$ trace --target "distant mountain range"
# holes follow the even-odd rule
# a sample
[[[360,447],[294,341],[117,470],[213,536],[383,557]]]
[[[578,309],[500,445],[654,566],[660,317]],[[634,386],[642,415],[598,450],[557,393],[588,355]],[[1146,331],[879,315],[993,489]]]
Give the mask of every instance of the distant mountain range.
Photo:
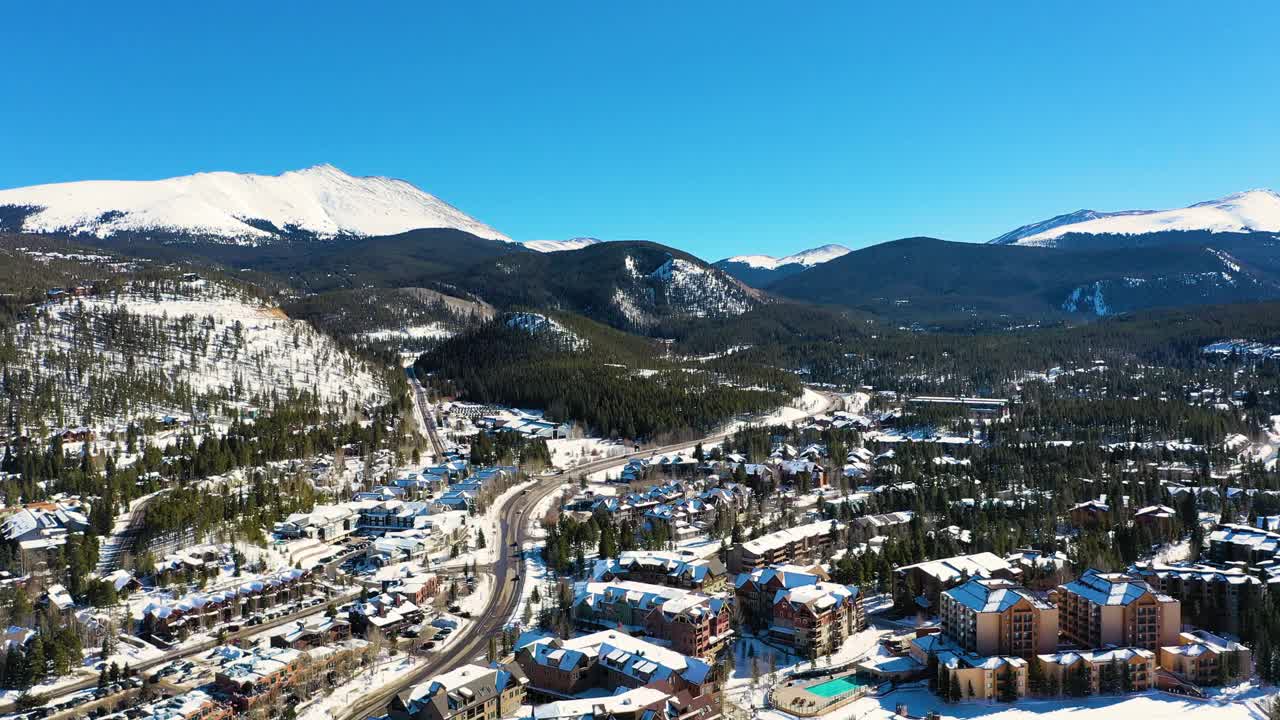
[[[153,181],[96,181],[61,183],[0,191],[0,233],[67,236],[79,243],[167,261],[211,262],[226,268],[260,271],[307,294],[372,287],[416,287],[488,302],[502,310],[549,310],[577,313],[628,331],[656,334],[682,330],[680,323],[709,318],[746,322],[778,299],[852,308],[891,318],[929,324],[939,318],[983,318],[1012,325],[1056,318],[1109,315],[1153,307],[1280,298],[1280,195],[1270,190],[1253,190],[1174,210],[1078,211],[1022,226],[982,245],[911,237],[852,251],[840,245],[826,245],[783,257],[738,254],[711,265],[687,253],[655,243],[581,238],[519,242],[406,182],[382,177],[353,177],[327,164],[273,176],[217,172]]]

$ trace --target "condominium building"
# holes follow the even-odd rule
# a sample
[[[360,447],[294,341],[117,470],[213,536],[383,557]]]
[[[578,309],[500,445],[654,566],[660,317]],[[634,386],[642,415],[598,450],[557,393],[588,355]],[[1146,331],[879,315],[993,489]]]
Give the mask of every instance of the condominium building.
[[[618,557],[596,560],[593,579],[600,581],[627,580],[703,591],[716,589],[725,582],[725,567],[716,557],[702,558],[691,551],[628,551],[620,553]]]
[[[521,648],[516,658],[529,680],[528,691],[533,699],[550,701],[595,698],[624,689],[651,688],[670,695],[676,701],[666,706],[678,711],[670,720],[714,720],[720,717],[720,676],[711,664],[619,631],[603,631],[571,639],[543,638]]]
[[[1247,676],[1251,673],[1252,661],[1250,649],[1238,642],[1232,641],[1203,630],[1180,633],[1178,645],[1161,647],[1159,656],[1161,667],[1196,685],[1215,685],[1221,682]]]
[[[679,715],[678,703],[670,694],[654,688],[639,687],[608,696],[555,701],[535,706],[532,711],[531,720],[659,720]]]
[[[573,608],[574,619],[581,624],[609,628],[622,628],[666,641],[676,652],[695,657],[713,657],[732,635],[730,607],[725,600],[678,588],[625,581],[616,581],[609,583],[584,582],[576,584]]]
[[[859,587],[828,582],[826,574],[818,567],[810,569],[786,565],[759,569],[739,575],[735,583],[738,604],[749,624],[767,628],[770,637],[784,643],[803,655],[817,657],[837,650],[846,638],[866,627],[862,594]]]
[[[832,520],[818,522],[777,531],[733,546],[729,554],[729,567],[732,572],[748,572],[757,568],[773,565],[814,563],[824,561],[836,549],[843,547],[847,528],[844,523]]]
[[[928,665],[930,656],[936,657],[940,672],[939,691],[944,693],[953,682],[958,689],[961,699],[985,699],[1020,698],[1028,694],[1029,662],[1021,657],[1002,655],[984,655],[967,651],[957,645],[946,635],[930,634],[914,638],[908,646],[908,655],[922,665]]]
[[[148,720],[228,720],[234,716],[234,709],[229,705],[220,701],[201,689],[193,689],[175,696],[163,698],[144,704],[133,704],[127,708],[128,716],[122,703],[120,711],[101,716],[101,720],[130,720],[134,718],[144,718]]]
[[[1162,646],[1175,644],[1180,630],[1181,616],[1179,601],[1166,595],[1155,592],[1144,580],[1121,573],[1104,573],[1090,568],[1078,579],[1060,586],[1057,591],[1060,624],[1062,634],[1082,648],[1097,648],[1109,646],[1142,648],[1153,652]]]
[[[1216,562],[1229,562],[1236,561],[1256,565],[1275,559],[1280,555],[1280,533],[1240,524],[1222,524],[1210,536],[1210,557]]]
[[[897,568],[894,574],[894,596],[905,605],[913,603],[925,609],[936,608],[942,591],[959,585],[974,577],[1016,579],[1017,572],[1009,562],[990,552],[983,552],[922,562]]]
[[[1103,678],[1110,672],[1118,673],[1115,682],[1134,691],[1147,690],[1154,686],[1156,679],[1156,654],[1148,649],[1123,647],[1114,649],[1091,651],[1067,651],[1038,655],[1036,659],[1048,686],[1057,688],[1060,693],[1070,687],[1073,674],[1084,673],[1091,693],[1096,694],[1101,691]]]
[[[769,628],[770,636],[783,641],[804,656],[815,657],[836,652],[850,635],[865,628],[861,594],[857,586],[820,582],[779,592],[772,606],[772,621]]]
[[[1058,639],[1058,609],[1009,580],[974,578],[959,586],[942,592],[940,598],[941,631],[964,649],[982,655],[1010,655],[1029,658],[1036,654],[1055,651]]]
[[[1264,596],[1265,586],[1261,580],[1236,567],[1218,567],[1200,564],[1186,564],[1168,565],[1156,562],[1143,562],[1134,566],[1133,574],[1145,581],[1156,591],[1178,599],[1187,622],[1216,631],[1239,634],[1243,614],[1260,607]]]
[[[514,715],[525,700],[525,688],[528,682],[521,667],[513,662],[494,667],[468,664],[430,680],[394,697],[390,703],[389,720],[496,720]]]

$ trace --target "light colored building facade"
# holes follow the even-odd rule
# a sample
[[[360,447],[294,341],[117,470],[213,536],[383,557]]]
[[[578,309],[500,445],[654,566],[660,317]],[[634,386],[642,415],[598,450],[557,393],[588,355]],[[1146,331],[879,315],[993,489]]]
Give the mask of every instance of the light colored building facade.
[[[497,720],[514,715],[525,700],[525,688],[528,682],[521,668],[513,662],[496,667],[486,667],[475,664],[468,664],[436,677],[397,696],[391,702],[389,716],[391,720]]]
[[[1009,580],[974,578],[959,586],[945,591],[940,595],[940,612],[942,631],[963,649],[981,655],[1011,655],[1026,658],[1056,650],[1058,640],[1058,609]]]
[[[1180,633],[1179,644],[1160,648],[1160,663],[1161,667],[1198,686],[1213,685],[1247,676],[1251,673],[1252,659],[1250,649],[1240,643],[1226,639],[1203,630]]]
[[[825,560],[836,549],[843,547],[847,528],[844,523],[832,520],[817,522],[777,531],[733,546],[729,554],[729,569],[733,572],[748,572],[757,568],[774,565],[815,563]]]
[[[1139,648],[1117,648],[1108,650],[1092,651],[1066,651],[1039,655],[1036,659],[1048,686],[1057,689],[1058,693],[1066,693],[1072,685],[1072,674],[1084,673],[1089,694],[1098,694],[1102,689],[1104,680],[1108,673],[1118,673],[1114,681],[1123,689],[1126,665],[1128,676],[1128,688],[1133,691],[1142,691],[1154,687],[1156,680],[1156,654],[1150,650]]]
[[[1178,600],[1156,592],[1142,579],[1119,573],[1103,573],[1090,568],[1078,579],[1058,587],[1057,596],[1061,634],[1082,648],[1099,648],[1107,646],[1141,648],[1154,652],[1161,646],[1176,644],[1181,624],[1180,604]]]

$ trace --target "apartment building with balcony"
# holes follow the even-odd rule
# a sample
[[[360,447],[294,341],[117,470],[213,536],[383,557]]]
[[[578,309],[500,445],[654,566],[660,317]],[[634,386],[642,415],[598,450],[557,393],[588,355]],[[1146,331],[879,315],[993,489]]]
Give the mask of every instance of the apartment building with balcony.
[[[710,658],[716,655],[732,635],[730,607],[725,600],[678,588],[626,581],[616,581],[607,583],[585,582],[576,584],[573,611],[575,621],[583,625],[607,628],[620,628],[632,633],[640,633],[668,642],[673,650],[685,655]]]
[[[1133,574],[1145,581],[1156,591],[1178,599],[1181,604],[1181,611],[1187,622],[1215,631],[1239,634],[1244,614],[1260,607],[1265,597],[1265,585],[1260,579],[1237,567],[1196,564],[1179,564],[1171,565],[1150,561],[1136,564],[1132,570]]]
[[[735,581],[735,594],[739,608],[748,624],[767,630],[770,637],[785,644],[806,656],[824,655],[839,648],[846,638],[866,627],[862,593],[858,587],[829,582],[826,574],[819,565],[811,568],[783,565],[757,569],[739,575]]]
[[[1179,645],[1160,647],[1159,656],[1161,667],[1198,686],[1210,686],[1249,676],[1252,670],[1252,656],[1248,647],[1204,630],[1197,630],[1179,634]]]
[[[1009,655],[1027,658],[1056,650],[1058,639],[1058,609],[1010,580],[974,578],[961,585],[942,592],[940,596],[940,613],[942,632],[964,650],[982,655]]]
[[[665,706],[677,713],[665,716],[671,720],[715,720],[721,716],[721,678],[715,667],[700,659],[690,657],[620,631],[603,631],[571,639],[542,638],[521,648],[516,659],[529,679],[528,690],[532,701],[582,700],[639,688],[649,688],[661,691],[675,700]]]
[[[615,558],[607,558],[596,561],[593,576],[594,580],[604,582],[623,580],[703,591],[716,590],[724,584],[726,574],[724,566],[717,557],[702,558],[689,550],[679,551],[624,551]]]
[[[496,720],[514,715],[524,702],[528,681],[521,667],[513,662],[490,667],[474,664],[468,664],[429,680],[395,696],[390,704],[388,717],[392,720]]]
[[[1215,562],[1242,562],[1252,565],[1259,565],[1268,561],[1276,560],[1280,555],[1280,533],[1241,524],[1222,524],[1209,535],[1209,555]]]
[[[820,562],[829,557],[835,550],[843,547],[846,539],[847,525],[838,521],[826,520],[777,531],[734,545],[729,552],[729,570],[735,573],[745,572],[771,565],[800,564]]]
[[[1176,644],[1181,623],[1181,607],[1178,600],[1155,591],[1142,579],[1122,573],[1104,573],[1090,568],[1077,580],[1059,586],[1056,593],[1061,634],[1081,648],[1101,648],[1107,646],[1139,648],[1154,652],[1161,646]]]
[[[897,568],[894,573],[893,591],[895,599],[905,606],[913,603],[927,611],[936,608],[942,591],[959,585],[972,578],[994,578],[1015,579],[1019,573],[1008,561],[990,552],[983,552],[927,561]]]
[[[1065,651],[1038,655],[1036,658],[1047,684],[1063,693],[1071,686],[1073,674],[1084,673],[1091,694],[1101,693],[1103,680],[1111,672],[1119,673],[1114,681],[1124,688],[1126,671],[1128,675],[1127,687],[1133,691],[1147,690],[1155,686],[1157,656],[1155,652],[1142,648],[1123,647],[1104,650],[1084,651]]]
[[[1029,690],[1029,661],[1020,657],[1005,655],[984,655],[963,649],[947,636],[935,633],[916,637],[908,644],[908,655],[918,663],[928,666],[930,657],[936,658],[940,673],[939,688],[940,693],[954,681],[959,689],[961,699],[999,699],[1020,698],[1026,696]]]

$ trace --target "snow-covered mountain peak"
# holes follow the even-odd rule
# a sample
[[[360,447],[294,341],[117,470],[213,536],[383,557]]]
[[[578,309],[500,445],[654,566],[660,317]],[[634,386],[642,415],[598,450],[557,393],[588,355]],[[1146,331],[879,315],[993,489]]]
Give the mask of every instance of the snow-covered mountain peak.
[[[801,251],[791,255],[780,257],[759,254],[734,256],[721,261],[721,263],[740,263],[756,269],[773,270],[786,265],[797,264],[807,267],[821,264],[849,253],[851,249],[837,244],[829,244]]]
[[[809,267],[827,262],[850,253],[850,249],[844,246],[836,244],[827,244],[819,247],[806,250],[784,257],[779,260],[780,265],[796,263]]]
[[[424,228],[452,228],[497,241],[511,241],[506,236],[403,180],[377,176],[355,177],[327,163],[274,175],[222,172],[206,172],[160,180],[138,181],[84,181],[41,185],[0,191],[0,206],[34,208],[22,221],[22,230],[30,232],[63,232],[107,237],[121,232],[162,232],[235,243],[264,243],[290,235],[306,235],[321,238],[388,235]]]
[[[540,240],[526,241],[521,244],[530,249],[543,253],[575,250],[604,242],[596,238],[588,237],[578,237],[565,240]]]
[[[1270,189],[1256,189],[1235,193],[1218,199],[1201,202],[1182,208],[1166,210],[1134,210],[1115,212],[1079,211],[1021,227],[992,240],[992,244],[1009,244],[1054,247],[1060,237],[1069,233],[1090,234],[1140,235],[1165,231],[1268,232],[1280,231],[1280,194]]]

